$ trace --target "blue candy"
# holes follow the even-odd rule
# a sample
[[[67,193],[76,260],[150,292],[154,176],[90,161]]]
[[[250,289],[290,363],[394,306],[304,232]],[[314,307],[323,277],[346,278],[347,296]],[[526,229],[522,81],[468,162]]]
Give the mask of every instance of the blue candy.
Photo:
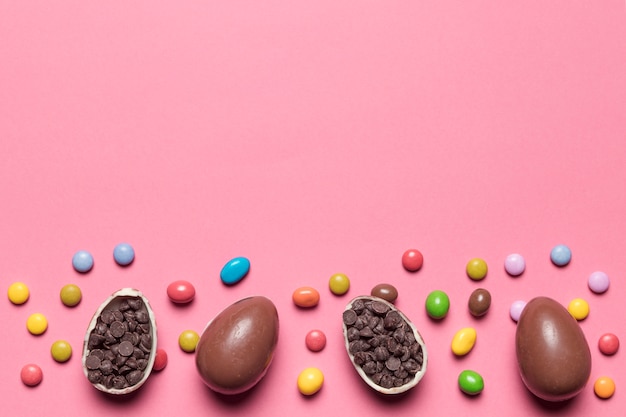
[[[119,243],[114,249],[113,255],[116,263],[122,266],[126,266],[133,262],[135,254],[132,246],[126,243]]]
[[[570,248],[565,245],[556,245],[552,250],[550,254],[551,261],[558,266],[564,266],[568,264],[571,260],[572,254]]]
[[[94,264],[93,256],[88,252],[84,250],[80,250],[74,254],[72,260],[72,264],[75,270],[82,273],[85,273],[91,270]]]
[[[248,273],[250,269],[250,262],[247,258],[243,257],[236,257],[231,260],[225,264],[220,273],[220,277],[223,283],[228,285],[232,285],[237,283],[243,279]]]

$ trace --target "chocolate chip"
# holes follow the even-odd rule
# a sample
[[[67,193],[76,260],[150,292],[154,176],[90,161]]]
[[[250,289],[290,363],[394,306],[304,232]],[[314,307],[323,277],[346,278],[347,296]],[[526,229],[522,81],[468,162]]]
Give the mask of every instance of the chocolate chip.
[[[401,360],[398,357],[394,356],[390,356],[385,363],[385,365],[389,370],[393,371],[398,370],[401,364]]]
[[[97,370],[90,370],[88,373],[88,380],[93,384],[98,384],[102,382],[103,380],[103,376],[101,371]]]
[[[116,338],[119,338],[124,335],[125,331],[124,325],[122,322],[118,321],[114,321],[110,326],[110,334]]]
[[[132,356],[136,358],[137,359],[144,359],[146,355],[142,350],[136,347],[135,347],[133,351],[133,352]]]
[[[95,332],[100,335],[104,335],[104,334],[108,329],[108,328],[107,324],[106,324],[100,320],[98,320],[98,321],[95,328]]]
[[[137,359],[131,356],[132,357],[129,357],[125,364],[127,366],[133,369],[137,369],[138,367],[137,363]]]
[[[366,338],[370,338],[374,336],[374,334],[371,328],[369,327],[365,327],[359,331],[359,332],[360,337]]]
[[[388,330],[390,329],[394,329],[403,321],[399,314],[395,311],[391,311],[385,316],[384,321],[384,328]]]
[[[375,301],[371,303],[371,305],[372,311],[378,315],[383,315],[389,311],[389,307],[385,304],[381,302]]]
[[[376,364],[374,361],[370,361],[362,365],[362,368],[364,372],[368,375],[373,375],[376,371]]]
[[[112,387],[116,389],[122,389],[128,386],[128,383],[126,379],[122,376],[117,376],[112,379]]]
[[[104,351],[100,349],[94,349],[90,351],[89,355],[97,357],[102,360],[103,358],[104,360],[105,355]]]
[[[123,321],[124,319],[123,313],[121,311],[117,310],[113,310],[113,315],[115,320],[118,321]]]
[[[150,324],[148,323],[140,323],[139,325],[138,323],[137,330],[136,328],[137,333],[150,334]]]
[[[92,333],[89,338],[88,343],[88,347],[89,349],[93,349],[102,345],[102,344],[105,340],[105,337],[99,334],[93,333]]]
[[[375,348],[374,353],[375,356],[377,361],[385,362],[390,356],[389,352],[385,347],[381,346]]]
[[[109,331],[108,329],[104,335],[105,339],[104,343],[111,345],[117,342],[117,338],[112,334],[110,330]]]
[[[359,299],[354,301],[350,307],[342,313],[349,353],[352,355],[355,366],[359,366],[368,377],[376,384],[384,388],[389,388],[401,386],[412,381],[413,377],[421,368],[423,361],[423,353],[410,325],[405,321],[398,311],[391,308],[384,302],[373,300],[364,301]]]
[[[100,368],[101,360],[98,356],[88,355],[85,361],[85,365],[88,370],[96,370]]]
[[[119,367],[123,366],[125,364],[129,357],[118,355],[115,359],[115,364]]]
[[[137,368],[142,371],[146,369],[148,364],[148,360],[146,359],[138,359],[137,362]]]
[[[143,334],[141,335],[140,348],[145,351],[144,349],[147,348],[149,352],[152,344],[152,337],[149,335],[151,334]]]
[[[104,323],[108,325],[115,321],[115,317],[112,310],[104,310],[101,314],[100,318],[102,321]]]
[[[357,299],[359,300],[355,300],[352,305],[352,310],[358,314],[359,314],[363,311],[365,307],[365,302],[361,299]]]
[[[134,310],[139,310],[143,307],[143,303],[141,299],[139,298],[130,298],[132,299],[128,299],[127,301],[130,307]]]
[[[106,350],[105,352],[104,350],[104,359],[111,360],[109,361],[114,361],[116,358],[116,354],[114,353],[110,350]]]
[[[148,311],[138,310],[135,314],[135,319],[136,319],[138,323],[148,323],[149,321],[149,316],[147,312]]]
[[[130,367],[125,365],[121,367],[120,367],[118,371],[119,374],[124,375],[131,371],[133,369]]]
[[[138,383],[143,377],[143,372],[139,370],[135,370],[130,372],[126,375],[126,379],[129,385],[134,385]]]
[[[128,356],[132,355],[134,347],[133,346],[129,341],[122,341],[119,345],[119,354],[123,356]]]
[[[343,314],[343,322],[348,326],[354,325],[357,319],[357,313],[353,310],[345,310]]]
[[[111,361],[109,360],[104,360],[100,362],[100,367],[99,367],[103,374],[104,375],[110,375],[113,371],[113,365]]]

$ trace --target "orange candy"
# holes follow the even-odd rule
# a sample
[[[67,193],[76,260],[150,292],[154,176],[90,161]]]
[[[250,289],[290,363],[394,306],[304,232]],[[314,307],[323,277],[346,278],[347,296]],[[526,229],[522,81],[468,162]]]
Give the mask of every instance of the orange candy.
[[[311,287],[300,287],[294,291],[292,296],[294,304],[299,307],[308,308],[316,306],[319,302],[320,298],[319,292],[315,289]]]
[[[615,383],[611,378],[606,376],[602,376],[595,381],[594,386],[594,392],[599,398],[606,399],[610,398],[614,394],[615,390]]]

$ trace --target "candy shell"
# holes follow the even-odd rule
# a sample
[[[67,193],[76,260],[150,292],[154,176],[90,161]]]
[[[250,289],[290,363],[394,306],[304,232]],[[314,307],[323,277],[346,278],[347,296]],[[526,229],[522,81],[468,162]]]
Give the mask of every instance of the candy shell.
[[[223,283],[227,285],[233,285],[241,281],[248,273],[250,269],[250,262],[247,258],[243,257],[236,257],[227,262],[222,269],[220,273],[220,277]]]
[[[484,387],[484,381],[481,375],[474,371],[470,370],[463,370],[459,375],[458,380],[458,384],[461,391],[469,395],[475,395],[479,394],[483,391]]]

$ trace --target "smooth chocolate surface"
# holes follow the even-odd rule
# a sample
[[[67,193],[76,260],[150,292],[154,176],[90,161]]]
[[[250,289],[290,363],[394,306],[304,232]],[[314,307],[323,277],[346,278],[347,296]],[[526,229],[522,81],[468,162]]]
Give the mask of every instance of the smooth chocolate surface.
[[[521,315],[517,325],[516,336],[516,354],[522,380],[530,391],[538,397],[548,401],[560,401],[570,399],[579,393],[585,386],[589,378],[591,370],[591,356],[588,344],[582,330],[577,322],[563,306],[554,300],[546,297],[538,297],[528,302]]]
[[[252,388],[265,374],[271,362],[278,339],[279,327],[277,310],[272,302],[264,297],[256,296],[243,299],[226,308],[213,319],[203,333],[196,348],[196,366],[200,375],[205,383],[214,391],[226,394],[237,394]]]

